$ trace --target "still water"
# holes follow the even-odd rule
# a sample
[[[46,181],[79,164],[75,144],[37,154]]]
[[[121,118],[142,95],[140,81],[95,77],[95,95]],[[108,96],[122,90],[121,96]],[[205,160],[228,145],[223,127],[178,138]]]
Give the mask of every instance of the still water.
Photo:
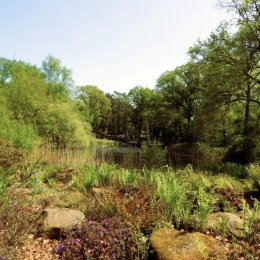
[[[64,164],[74,166],[76,166],[84,164],[95,165],[103,163],[117,164],[125,168],[142,168],[145,164],[141,157],[141,148],[125,147],[121,147],[97,146],[84,149],[55,149],[48,147],[43,148],[39,151],[35,152],[32,156],[36,162],[36,160],[41,160],[56,164]]]

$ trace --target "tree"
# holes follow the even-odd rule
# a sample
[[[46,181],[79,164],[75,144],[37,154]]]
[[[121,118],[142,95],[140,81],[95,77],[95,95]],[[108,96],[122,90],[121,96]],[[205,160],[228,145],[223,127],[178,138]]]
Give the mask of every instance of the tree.
[[[195,119],[195,115],[200,105],[201,90],[200,79],[200,75],[197,67],[194,63],[190,62],[186,64],[177,68],[173,71],[167,71],[158,78],[156,88],[162,93],[164,100],[164,105],[171,114],[171,126],[168,126],[173,129],[167,132],[174,134],[174,140],[184,142],[193,142],[195,138],[193,131],[193,120]]]
[[[235,18],[237,22],[239,29],[243,31],[247,40],[247,48],[251,49],[251,51],[259,55],[260,49],[260,33],[259,35],[260,27],[260,0],[222,0],[218,2],[220,6],[227,9],[235,14]]]
[[[139,140],[143,134],[147,136],[149,139],[151,136],[152,130],[154,126],[154,118],[156,111],[156,92],[153,90],[139,86],[135,87],[129,91],[128,95],[130,104],[131,105],[133,110],[132,117],[132,121],[134,128],[134,134]]]
[[[255,121],[256,119],[254,111],[258,110],[260,105],[259,94],[260,71],[259,62],[259,56],[251,46],[250,41],[247,37],[247,32],[241,27],[237,32],[233,33],[229,32],[226,24],[219,26],[217,31],[213,32],[208,40],[199,43],[190,50],[191,57],[198,62],[204,63],[204,81],[207,86],[207,94],[208,105],[210,100],[214,107],[220,109],[224,106],[236,111],[240,111],[239,116],[233,114],[234,122],[238,122],[238,127],[234,128],[236,136],[236,147],[245,153],[250,154],[255,145],[251,138],[255,137],[258,131],[255,127]],[[251,142],[252,146],[249,150],[248,144]],[[240,116],[242,111],[243,117]]]
[[[116,91],[112,94],[107,94],[107,96],[110,100],[111,104],[111,117],[110,122],[109,129],[108,129],[111,134],[120,135],[124,135],[124,137],[128,138],[129,134],[129,130],[131,132],[130,126],[131,122],[132,108],[130,105],[128,95],[125,93],[121,93]]]
[[[83,102],[84,106],[81,107],[81,111],[86,110],[84,111],[88,111],[92,124],[93,129],[95,133],[100,133],[105,132],[108,121],[110,116],[111,108],[111,103],[109,98],[105,95],[103,91],[98,88],[97,86],[87,85],[85,86],[80,87],[80,93],[78,98]]]
[[[54,98],[66,98],[70,95],[68,94],[73,91],[74,82],[72,78],[72,71],[64,66],[61,65],[61,61],[58,59],[54,57],[49,55],[42,63],[42,69],[44,76],[46,82],[48,87],[48,94],[52,95]]]

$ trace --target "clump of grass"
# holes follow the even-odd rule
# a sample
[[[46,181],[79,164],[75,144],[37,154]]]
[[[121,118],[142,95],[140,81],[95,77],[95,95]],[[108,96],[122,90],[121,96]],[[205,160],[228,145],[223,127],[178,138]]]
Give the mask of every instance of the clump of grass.
[[[137,170],[133,170],[123,169],[119,171],[117,171],[117,176],[116,176],[118,184],[121,186],[127,185],[127,184],[135,186],[137,186],[138,182],[138,179],[140,179],[140,174]]]
[[[96,166],[94,167],[87,165],[84,166],[81,170],[79,174],[75,175],[72,177],[72,181],[73,185],[81,190],[89,191],[90,189],[94,187],[109,186],[114,184],[115,179],[116,175],[117,167],[116,165],[102,164],[100,166]]]
[[[249,206],[245,200],[243,200],[243,211],[242,209],[243,217],[243,229],[245,233],[246,237],[248,237],[248,238],[252,235],[253,231],[254,222],[257,220],[257,217],[260,212],[260,202],[256,199],[254,199],[254,204],[252,209],[250,210]]]
[[[208,219],[213,209],[214,201],[212,196],[203,189],[203,187],[200,187],[199,190],[197,198],[197,203],[198,203],[196,212],[195,213],[195,214],[198,218],[198,229],[202,231],[203,231],[206,229],[208,221]]]
[[[192,212],[193,203],[194,199],[193,194],[189,193],[188,190],[187,183],[183,182],[181,178],[173,174],[169,175],[166,174],[162,175],[156,175],[155,180],[158,194],[164,206],[165,210],[166,220],[171,221],[173,217],[177,230],[181,225],[187,226]]]
[[[253,187],[256,189],[260,190],[260,165],[256,165],[250,164],[247,168],[248,172],[249,172],[248,176],[253,182]]]

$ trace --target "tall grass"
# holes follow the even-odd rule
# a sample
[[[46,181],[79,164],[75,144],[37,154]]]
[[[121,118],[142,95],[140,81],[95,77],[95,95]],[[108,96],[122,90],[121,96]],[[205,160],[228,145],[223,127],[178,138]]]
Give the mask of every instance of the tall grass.
[[[30,154],[27,159],[31,163],[39,161],[43,161],[51,164],[62,165],[67,165],[73,167],[78,167],[86,164],[94,166],[98,164],[102,163],[102,161],[97,161],[96,158],[96,154],[94,150],[90,149],[72,148],[68,147],[63,149],[54,147],[51,143],[48,143],[43,146],[37,148],[33,150]]]

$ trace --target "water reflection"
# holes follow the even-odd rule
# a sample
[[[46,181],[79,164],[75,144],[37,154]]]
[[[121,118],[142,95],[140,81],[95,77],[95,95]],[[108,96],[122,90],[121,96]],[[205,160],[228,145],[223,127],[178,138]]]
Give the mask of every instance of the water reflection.
[[[128,168],[142,168],[144,164],[141,158],[141,148],[125,147],[119,147],[99,146],[91,147],[84,149],[55,149],[49,146],[40,149],[33,152],[30,156],[30,161],[45,161],[54,164],[63,164],[73,166],[78,166],[86,164],[94,166],[102,163],[117,164],[123,167]]]
[[[140,148],[128,147],[95,147],[93,150],[95,153],[96,160],[108,163],[114,163],[126,168],[142,168],[144,165],[143,159],[142,161],[141,156],[141,150]]]

